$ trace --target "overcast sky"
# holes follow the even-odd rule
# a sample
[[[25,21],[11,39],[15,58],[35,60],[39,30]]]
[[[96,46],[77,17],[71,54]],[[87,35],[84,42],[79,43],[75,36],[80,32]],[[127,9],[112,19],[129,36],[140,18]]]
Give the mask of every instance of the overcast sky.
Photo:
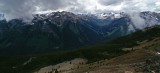
[[[160,0],[0,0],[0,12],[5,14],[5,16],[9,19],[17,18],[22,17],[30,17],[35,13],[42,13],[54,11],[68,11],[76,13],[95,13],[108,12],[112,11],[125,12],[135,12],[145,11],[160,12]]]

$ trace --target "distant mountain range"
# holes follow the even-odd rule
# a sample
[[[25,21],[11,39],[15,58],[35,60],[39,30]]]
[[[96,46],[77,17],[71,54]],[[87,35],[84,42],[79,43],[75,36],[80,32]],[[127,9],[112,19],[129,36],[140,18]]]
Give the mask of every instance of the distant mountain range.
[[[126,35],[135,31],[138,30],[138,27],[133,20],[132,16],[136,16],[137,14],[130,15],[123,12],[119,13],[112,13],[92,14],[76,14],[69,12],[64,12],[55,12],[47,14],[36,14],[31,22],[24,22],[23,19],[13,19],[9,21],[6,21],[3,14],[1,15],[0,16],[0,52],[3,53],[27,53],[44,52],[58,50],[70,49],[77,48],[87,45],[99,43],[105,41],[103,40],[108,41],[115,38]],[[144,24],[140,25],[143,27],[148,27],[156,25],[160,25],[160,13],[150,12],[142,12],[138,15],[143,21],[144,19]],[[138,19],[137,22],[139,22]]]

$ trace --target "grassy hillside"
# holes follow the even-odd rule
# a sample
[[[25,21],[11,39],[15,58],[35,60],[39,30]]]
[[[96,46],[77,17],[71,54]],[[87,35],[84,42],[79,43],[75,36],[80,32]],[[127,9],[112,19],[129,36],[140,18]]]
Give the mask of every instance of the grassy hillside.
[[[132,34],[122,37],[119,38],[111,41],[110,42],[106,42],[102,44],[88,46],[88,47],[77,49],[79,50],[62,51],[58,51],[50,53],[42,54],[26,55],[22,56],[17,55],[13,56],[8,55],[8,56],[1,55],[0,58],[0,72],[3,73],[29,73],[34,72],[34,70],[38,69],[45,66],[52,65],[68,60],[70,60],[76,58],[84,58],[88,60],[88,63],[90,63],[104,59],[109,59],[126,54],[127,53],[128,53],[127,51],[123,51],[122,49],[127,47],[132,48],[133,46],[140,45],[136,42],[138,41],[142,41],[147,40],[149,41],[155,38],[156,37],[160,37],[160,26],[156,26],[151,28],[146,28],[146,29],[142,31],[140,30]],[[24,64],[27,60],[31,59],[32,58],[31,62],[28,62],[30,63],[24,65]]]

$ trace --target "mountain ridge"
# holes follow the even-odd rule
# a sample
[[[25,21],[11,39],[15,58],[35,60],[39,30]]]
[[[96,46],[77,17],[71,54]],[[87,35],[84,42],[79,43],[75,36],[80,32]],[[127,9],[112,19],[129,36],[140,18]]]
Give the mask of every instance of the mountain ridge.
[[[1,30],[0,37],[1,35],[0,42],[1,43],[0,47],[1,52],[18,52],[16,51],[25,52],[39,52],[55,50],[66,49],[79,48],[79,47],[91,44],[95,44],[101,42],[117,38],[128,34],[133,32],[137,30],[137,26],[135,26],[130,17],[124,13],[120,13],[119,18],[117,14],[117,13],[100,14],[102,17],[102,19],[99,19],[98,15],[94,15],[76,14],[69,12],[64,12],[66,11],[62,12],[55,12],[48,14],[39,14],[35,15],[33,20],[30,22],[24,22],[23,19],[14,19],[9,21],[3,20],[0,21],[0,32]],[[143,12],[142,14],[141,12],[141,17],[148,21],[146,21],[146,25],[144,25],[144,27],[148,27],[156,25],[160,22],[160,14],[156,13],[148,12]],[[152,21],[152,20],[157,22],[154,23],[150,21]],[[154,19],[151,18],[156,18]],[[147,24],[152,24],[150,25]]]

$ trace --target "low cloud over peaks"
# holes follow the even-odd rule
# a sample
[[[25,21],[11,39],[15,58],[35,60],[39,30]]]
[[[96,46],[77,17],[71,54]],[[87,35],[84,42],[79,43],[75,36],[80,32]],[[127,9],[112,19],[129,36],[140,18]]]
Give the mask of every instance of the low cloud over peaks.
[[[40,13],[50,11],[68,11],[76,13],[98,13],[102,12],[115,11],[132,12],[151,11],[156,12],[160,12],[160,0],[0,0],[0,12],[5,14],[5,15],[8,20],[15,18],[19,18],[23,17],[32,18],[32,14],[36,13]]]

